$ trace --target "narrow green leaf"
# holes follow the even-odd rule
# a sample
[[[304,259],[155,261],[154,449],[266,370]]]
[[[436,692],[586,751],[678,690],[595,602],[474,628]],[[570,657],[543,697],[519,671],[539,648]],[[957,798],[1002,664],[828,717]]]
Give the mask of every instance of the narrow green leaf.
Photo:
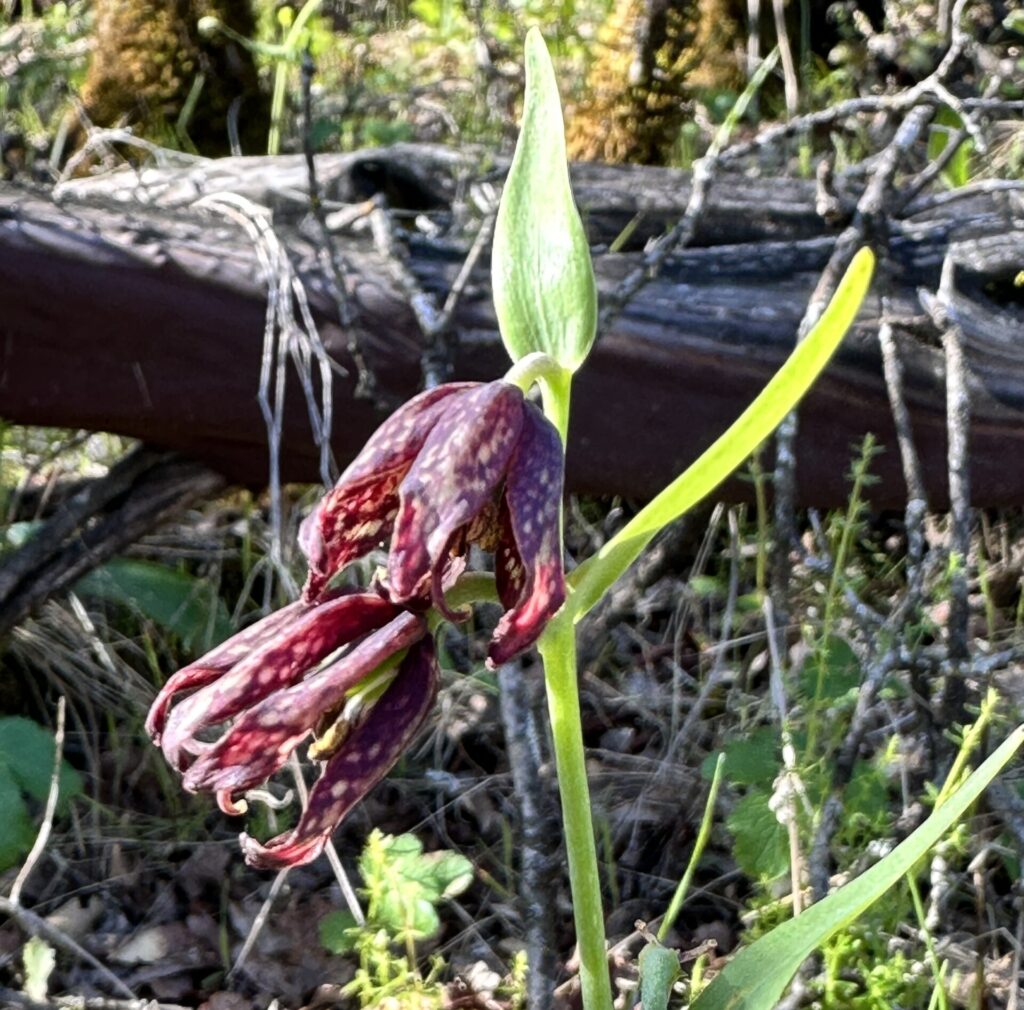
[[[595,338],[597,309],[596,288],[586,236],[571,193],[559,96],[552,64],[540,32],[534,27],[527,35],[525,50],[526,91],[521,131],[497,215],[492,254],[492,285],[496,312],[503,341],[513,362],[532,352],[545,352],[569,371],[575,371],[585,359]]]
[[[680,973],[678,956],[676,952],[657,943],[647,943],[641,951],[638,960],[640,979],[640,993],[643,1010],[666,1010],[672,991],[672,987]]]
[[[856,879],[739,952],[693,1003],[693,1010],[770,1010],[778,1001],[802,962],[832,936],[847,926],[898,882],[937,841],[957,822],[1024,742],[1023,726],[1017,728],[997,750],[923,824],[888,855]]]
[[[875,259],[866,247],[858,251],[822,317],[744,413],[698,460],[659,494],[593,556],[581,564],[568,579],[574,591],[567,604],[575,622],[591,609],[630,565],[658,531],[708,495],[746,459],[796,405],[824,369],[854,319],[867,292]]]

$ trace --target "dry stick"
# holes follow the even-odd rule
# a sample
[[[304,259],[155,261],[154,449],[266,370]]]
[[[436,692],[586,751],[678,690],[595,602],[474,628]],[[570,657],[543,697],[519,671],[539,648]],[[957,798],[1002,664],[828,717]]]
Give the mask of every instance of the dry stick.
[[[6,599],[23,579],[29,576],[35,579],[38,568],[52,556],[55,545],[64,541],[107,504],[131,489],[142,475],[166,457],[164,453],[145,446],[138,446],[115,463],[103,477],[92,480],[66,500],[40,528],[35,536],[22,547],[6,555],[0,565],[0,601]]]
[[[453,367],[450,334],[451,322],[475,266],[489,241],[495,218],[495,211],[488,212],[481,223],[472,245],[442,307],[439,309],[435,298],[424,290],[406,262],[406,255],[396,239],[392,220],[382,196],[377,196],[369,216],[374,242],[378,252],[384,257],[388,268],[413,313],[424,339],[422,358],[424,387],[432,388],[448,380]]]
[[[284,868],[275,876],[268,893],[248,932],[242,947],[228,973],[229,979],[237,975],[242,968],[267,921],[271,910],[286,880],[291,868]],[[324,851],[354,920],[360,926],[364,926],[366,921],[357,897],[345,872],[332,841],[328,839]],[[297,756],[293,752],[288,761],[288,766],[293,778],[302,811],[307,808],[309,794]]]
[[[349,269],[336,244],[332,232],[328,227],[316,170],[312,139],[312,82],[316,69],[308,47],[303,56],[301,71],[302,103],[304,124],[302,139],[304,156],[306,160],[310,210],[319,232],[318,256],[331,288],[331,294],[336,305],[340,326],[349,333],[346,348],[356,370],[356,382],[353,394],[356,398],[374,399],[377,387],[376,376],[369,367],[354,327],[356,312],[348,297],[346,279]]]
[[[785,0],[772,0],[772,10],[783,71],[787,118],[793,118],[797,113],[799,101],[799,86],[796,68],[792,53],[785,13]]]
[[[920,460],[914,443],[909,413],[903,392],[903,374],[889,317],[888,301],[883,297],[883,320],[879,332],[887,391],[896,432],[908,497],[905,513],[905,527],[907,531],[907,590],[886,623],[896,635],[905,618],[920,607],[923,590],[924,522],[927,506]],[[870,663],[858,693],[857,702],[846,738],[835,760],[831,794],[823,806],[809,856],[809,873],[813,897],[816,902],[826,896],[829,889],[830,843],[841,819],[843,791],[850,780],[860,747],[872,719],[875,698],[884,679],[897,665],[900,655],[900,647],[894,646]]]
[[[53,820],[59,795],[60,773],[64,747],[66,699],[62,695],[57,702],[57,722],[54,738],[54,760],[44,813],[43,820],[32,847],[29,852],[12,885],[9,895],[10,901],[16,905],[20,904],[21,892],[29,876],[42,855],[52,830]]]
[[[900,194],[894,213],[898,215],[932,182],[941,174],[950,163],[968,137],[967,129],[959,129],[949,135],[945,146],[939,156],[933,160],[919,173],[911,179]]]
[[[776,809],[776,816],[787,828],[791,874],[791,892],[794,917],[801,915],[803,905],[802,878],[803,861],[800,854],[799,841],[797,796],[802,793],[803,788],[797,771],[795,750],[789,730],[783,675],[783,663],[779,648],[772,601],[770,597],[765,597],[763,604],[769,650],[770,689],[772,700],[779,717],[784,770],[777,780],[771,806],[775,810],[776,800],[782,811],[782,817]]]
[[[900,620],[920,607],[923,590],[923,566],[925,542],[925,518],[927,511],[927,500],[921,463],[914,442],[910,416],[903,392],[903,371],[889,317],[888,299],[882,298],[883,320],[879,330],[879,341],[883,356],[883,367],[890,407],[894,422],[904,478],[907,488],[907,504],[905,510],[905,526],[907,537],[907,593],[898,611]]]
[[[271,910],[290,872],[290,866],[279,871],[272,882],[268,894],[254,919],[241,948],[226,976],[226,981],[230,982],[238,975],[245,963],[269,916]]]
[[[502,665],[498,671],[500,709],[520,828],[521,862],[519,896],[523,913],[528,968],[527,985],[527,1006],[533,1010],[542,1010],[550,1006],[557,979],[555,917],[551,912],[559,855],[557,847],[552,846],[554,814],[551,793],[541,771],[544,761],[543,744],[535,707],[531,702],[529,682],[519,661]]]
[[[1018,981],[1020,977],[1022,962],[1022,948],[1024,948],[1024,890],[1018,881],[1017,894],[1018,915],[1013,956],[1010,976],[1011,982],[1010,993],[1006,1010],[1019,1010],[1021,991]]]
[[[21,569],[22,552],[33,560],[33,567],[13,588],[0,591],[0,637],[51,596],[70,587],[79,578],[197,499],[211,495],[223,486],[224,479],[200,464],[185,461],[169,453],[162,453],[137,473],[130,485],[122,487],[118,500],[108,498],[111,486],[122,486],[125,471],[115,473],[117,466],[105,477],[97,479],[95,496],[90,488],[84,493],[90,501],[102,503],[63,539],[51,539],[46,532],[52,528],[47,523],[33,540],[15,552],[0,571],[1,583],[9,565]]]
[[[0,1006],[18,1007],[22,1010],[190,1010],[190,1008],[177,1004],[161,1003],[151,999],[117,999],[106,997],[89,997],[68,994],[51,996],[44,1002],[33,1000],[21,992],[0,986]]]
[[[962,334],[953,309],[954,267],[952,256],[947,255],[943,265],[938,298],[930,304],[938,323],[944,322],[943,344],[946,367],[947,420],[949,486],[951,511],[951,551],[958,560],[951,578],[948,629],[949,657],[955,667],[946,683],[943,702],[945,724],[962,721],[965,698],[964,669],[969,658],[968,633],[969,617],[967,567],[970,545],[971,520],[968,445],[970,402]]]
[[[61,930],[47,922],[44,918],[5,897],[0,896],[0,913],[8,916],[27,932],[38,936],[87,964],[94,969],[107,985],[121,996],[134,1000],[136,996],[128,986],[90,952]]]
[[[880,157],[876,168],[858,204],[853,221],[839,236],[829,261],[814,290],[798,329],[797,340],[801,341],[818,321],[857,249],[881,230],[886,205],[897,168],[908,150],[912,147],[933,111],[930,107],[920,106],[909,113]],[[772,559],[771,594],[781,633],[788,621],[789,553],[797,538],[795,522],[796,472],[795,445],[797,430],[797,414],[793,411],[780,425],[776,435],[776,463],[773,476],[775,541]]]

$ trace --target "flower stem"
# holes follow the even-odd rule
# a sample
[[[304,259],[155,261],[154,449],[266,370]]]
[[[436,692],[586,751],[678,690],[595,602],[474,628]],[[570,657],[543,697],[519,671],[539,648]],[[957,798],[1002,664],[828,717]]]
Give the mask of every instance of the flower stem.
[[[585,1010],[612,1010],[612,999],[607,960],[601,892],[586,770],[577,680],[575,629],[571,619],[556,618],[548,626],[538,645],[544,666],[548,705],[553,738],[579,954],[583,1004]]]

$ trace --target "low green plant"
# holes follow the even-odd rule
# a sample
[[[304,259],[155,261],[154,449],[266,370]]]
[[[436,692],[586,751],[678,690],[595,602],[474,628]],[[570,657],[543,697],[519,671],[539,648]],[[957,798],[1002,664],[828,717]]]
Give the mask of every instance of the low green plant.
[[[276,11],[276,27],[279,37],[277,41],[270,43],[244,37],[210,14],[200,19],[198,28],[205,34],[222,33],[249,49],[256,55],[270,61],[273,67],[273,83],[267,153],[272,156],[280,153],[289,81],[304,52],[315,47],[313,41],[319,27],[315,19],[323,0],[307,0],[297,13],[286,4]]]
[[[31,850],[38,826],[29,804],[34,803],[42,807],[48,796],[54,771],[55,745],[52,735],[44,728],[30,719],[19,716],[0,717],[0,871],[15,865]],[[63,759],[59,770],[57,816],[65,814],[70,801],[82,791],[80,775]]]
[[[322,944],[333,953],[354,953],[359,960],[355,976],[345,987],[345,994],[357,998],[361,1007],[376,1007],[389,997],[415,995],[415,1007],[442,1006],[443,989],[436,981],[444,962],[435,956],[425,978],[419,970],[415,944],[432,939],[440,929],[438,906],[464,892],[474,880],[473,866],[465,857],[450,851],[424,853],[421,841],[413,835],[388,836],[375,829],[369,836],[358,864],[366,900],[365,923],[357,923],[351,911],[341,909],[322,918],[319,929]]]

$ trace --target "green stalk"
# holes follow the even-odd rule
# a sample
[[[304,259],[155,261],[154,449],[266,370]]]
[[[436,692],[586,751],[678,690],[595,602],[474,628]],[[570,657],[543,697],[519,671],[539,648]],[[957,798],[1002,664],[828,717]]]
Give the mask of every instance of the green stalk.
[[[724,766],[725,754],[721,753],[717,760],[702,820],[691,857],[657,933],[657,939],[662,942],[668,934],[681,910],[697,867],[711,833],[714,811]]]
[[[280,152],[281,130],[283,121],[289,69],[289,63],[296,58],[301,34],[310,18],[321,5],[322,0],[307,0],[290,27],[282,44],[283,55],[277,59],[275,69],[268,140],[268,155],[276,155]]]
[[[612,1010],[612,995],[608,969],[600,879],[586,767],[578,689],[575,625],[571,609],[565,607],[548,625],[537,645],[544,669],[546,692],[553,739],[577,940],[580,958],[580,975],[584,1010]],[[526,366],[526,370],[534,371],[541,386],[545,414],[557,428],[564,444],[568,428],[572,372],[562,368],[552,369],[538,356],[536,366]]]
[[[543,662],[548,703],[554,747],[579,955],[583,1006],[588,1010],[612,1010],[612,997],[608,968],[599,873],[585,761],[577,679],[575,628],[570,616],[563,611],[563,616],[551,621],[539,643],[539,651]]]

